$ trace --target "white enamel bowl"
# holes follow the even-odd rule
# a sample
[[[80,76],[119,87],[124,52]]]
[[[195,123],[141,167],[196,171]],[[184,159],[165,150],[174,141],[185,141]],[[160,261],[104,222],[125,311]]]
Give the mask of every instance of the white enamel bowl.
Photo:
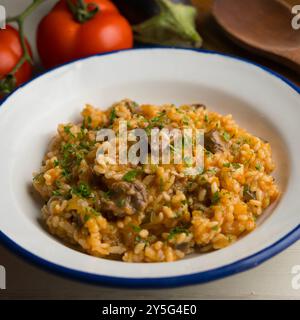
[[[204,282],[222,277],[251,268],[276,254],[300,238],[300,170],[298,165],[300,157],[299,141],[300,97],[296,87],[268,71],[247,62],[218,54],[180,49],[155,48],[131,50],[90,57],[57,68],[33,80],[8,97],[2,104],[0,111],[0,133],[1,165],[0,194],[1,200],[0,223],[1,237],[9,246],[31,259],[53,270],[90,281],[119,286],[138,287],[153,287],[174,286]],[[263,215],[256,230],[227,248],[207,254],[190,256],[180,261],[169,263],[126,263],[96,258],[76,251],[65,246],[43,229],[39,221],[41,204],[31,194],[31,173],[38,169],[50,138],[55,132],[58,123],[76,120],[85,103],[104,108],[126,96],[139,102],[158,103],[172,102],[176,104],[203,102],[212,109],[224,114],[231,113],[239,124],[254,134],[267,140],[271,143],[276,164],[275,176],[282,192],[281,198]]]

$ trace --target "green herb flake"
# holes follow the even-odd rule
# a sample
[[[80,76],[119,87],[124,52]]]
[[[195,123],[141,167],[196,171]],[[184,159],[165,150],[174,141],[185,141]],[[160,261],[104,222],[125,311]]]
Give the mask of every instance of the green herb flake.
[[[103,196],[107,199],[109,199],[112,193],[112,192],[113,191],[109,190],[105,192],[104,191]]]
[[[73,133],[71,131],[71,126],[65,126],[64,128],[64,132],[68,134],[70,136],[74,138],[75,137]]]
[[[62,195],[60,191],[61,190],[54,190],[52,193],[53,196],[61,196]]]
[[[57,167],[59,165],[59,161],[58,160],[54,160],[53,163],[54,167]]]
[[[213,153],[207,150],[205,150],[205,154],[207,157],[211,157],[213,154]]]
[[[79,165],[80,165],[81,162],[84,158],[82,154],[81,153],[77,153],[75,154],[76,160],[76,164]]]
[[[231,138],[231,135],[227,132],[225,131],[222,136],[223,136],[223,139],[227,142],[229,142]]]
[[[115,108],[113,108],[110,114],[109,120],[110,118],[110,123],[113,123],[116,118],[117,117]]]
[[[91,217],[91,215],[85,214],[83,219],[84,221],[85,224]]]
[[[214,175],[217,173],[217,169],[215,168],[210,168],[206,170],[206,172]]]
[[[187,235],[189,234],[189,232],[186,228],[179,226],[176,227],[172,229],[171,230],[168,236],[168,240],[170,240],[174,238],[175,236],[175,235],[179,234],[184,233]]]
[[[43,177],[44,173],[42,172],[38,174],[33,177],[33,181],[36,181]]]
[[[72,192],[81,197],[86,198],[90,197],[91,196],[91,192],[90,188],[86,183],[82,182],[80,182],[78,186],[73,188],[72,191]]]
[[[262,165],[260,164],[256,164],[255,166],[256,170],[260,171],[262,169]]]
[[[232,163],[232,167],[235,169],[237,169],[241,168],[241,164],[237,163]]]
[[[119,208],[121,208],[125,206],[126,200],[124,199],[118,199],[118,201],[116,203]]]
[[[212,205],[216,205],[220,200],[220,194],[218,190],[217,192],[215,192],[212,196],[212,197],[211,201]]]
[[[247,202],[251,200],[252,199],[256,200],[256,193],[251,191],[249,185],[245,184],[243,188],[243,196],[245,201]]]
[[[122,180],[128,182],[132,182],[136,177],[139,172],[138,170],[130,170],[132,171],[128,171],[123,177]]]
[[[215,226],[211,228],[213,231],[218,231],[219,227],[218,225]]]
[[[189,118],[186,116],[184,116],[182,120],[183,124],[185,125],[189,125]]]
[[[229,163],[225,163],[224,162],[223,167],[229,168],[231,164],[228,162]]]
[[[133,224],[130,224],[130,226],[133,230],[134,232],[138,233],[143,229],[141,227]]]
[[[206,115],[205,113],[204,120],[206,123],[210,121],[209,120],[207,113]]]
[[[135,242],[142,242],[143,240],[140,236],[136,236],[135,238]]]

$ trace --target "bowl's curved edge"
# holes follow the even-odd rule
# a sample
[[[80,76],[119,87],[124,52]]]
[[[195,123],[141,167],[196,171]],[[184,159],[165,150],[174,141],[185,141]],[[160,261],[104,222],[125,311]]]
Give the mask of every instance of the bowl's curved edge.
[[[299,225],[291,231],[285,236],[270,246],[250,256],[227,265],[214,269],[197,273],[180,276],[155,278],[134,278],[114,277],[89,273],[68,268],[48,261],[34,254],[23,248],[12,240],[0,230],[0,241],[15,253],[20,255],[30,262],[43,267],[50,271],[60,275],[64,275],[71,278],[95,284],[95,283],[109,286],[131,288],[162,288],[175,287],[203,283],[229,276],[255,267],[282,251],[300,239],[300,225]],[[300,94],[300,88],[281,75],[268,68],[243,58],[207,50],[197,49],[185,49],[173,47],[157,47],[146,47],[110,52],[96,55],[72,61],[54,68],[33,78],[19,87],[9,95],[0,101],[0,107],[4,104],[6,100],[22,87],[44,75],[52,71],[75,62],[88,59],[95,56],[101,56],[113,54],[124,51],[147,50],[163,49],[186,50],[210,54],[218,55],[246,63],[261,69],[284,82],[298,93]]]
[[[257,266],[279,253],[300,239],[300,226],[298,226],[285,236],[272,245],[257,253],[228,265],[202,272],[180,276],[155,278],[132,278],[116,277],[94,274],[80,271],[61,266],[41,258],[36,255],[31,253],[17,244],[0,231],[0,241],[15,253],[20,255],[28,261],[36,265],[41,266],[54,273],[60,275],[64,275],[71,279],[75,279],[93,284],[99,284],[112,287],[122,287],[130,289],[169,288],[190,285],[201,284],[226,277],[248,270]]]

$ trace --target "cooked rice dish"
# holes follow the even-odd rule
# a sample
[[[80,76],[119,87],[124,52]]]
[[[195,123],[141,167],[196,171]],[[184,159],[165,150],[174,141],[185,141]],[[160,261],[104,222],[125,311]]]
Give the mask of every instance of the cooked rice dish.
[[[50,232],[72,247],[94,256],[128,262],[166,262],[178,260],[192,253],[201,253],[224,248],[256,228],[256,220],[280,194],[271,174],[274,169],[270,144],[240,128],[229,114],[225,116],[208,110],[204,105],[198,104],[184,105],[177,107],[171,103],[161,106],[142,104],[127,99],[116,103],[104,112],[87,104],[82,113],[82,122],[77,124],[71,123],[58,125],[58,133],[51,142],[39,172],[34,173],[33,186],[45,201],[42,211],[42,216]],[[147,130],[155,128],[182,128],[202,129],[204,133],[204,168],[196,175],[185,175],[184,170],[191,165],[188,161],[180,164],[123,164],[99,163],[96,156],[98,148],[106,142],[97,141],[96,136],[100,128],[110,128],[117,133],[121,119],[125,120],[129,129],[139,128]]]

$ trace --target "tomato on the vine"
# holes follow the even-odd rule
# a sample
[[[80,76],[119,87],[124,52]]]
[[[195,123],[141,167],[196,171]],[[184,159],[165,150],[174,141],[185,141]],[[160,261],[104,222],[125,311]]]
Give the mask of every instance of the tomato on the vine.
[[[113,3],[108,0],[60,0],[54,7],[42,20],[39,25],[37,35],[37,45],[39,54],[43,65],[48,68],[79,58],[98,53],[131,48],[133,44],[133,36],[131,27],[127,20],[121,15]]]
[[[29,80],[32,74],[32,65],[27,61],[23,63],[9,79],[8,77],[18,63],[22,57],[23,53],[19,32],[13,27],[7,24],[6,29],[0,30],[0,95],[4,93],[8,93],[12,91],[16,87],[25,82]],[[28,49],[31,55],[31,50],[29,45],[27,41],[25,40]],[[7,78],[7,80],[4,84],[4,78]]]

